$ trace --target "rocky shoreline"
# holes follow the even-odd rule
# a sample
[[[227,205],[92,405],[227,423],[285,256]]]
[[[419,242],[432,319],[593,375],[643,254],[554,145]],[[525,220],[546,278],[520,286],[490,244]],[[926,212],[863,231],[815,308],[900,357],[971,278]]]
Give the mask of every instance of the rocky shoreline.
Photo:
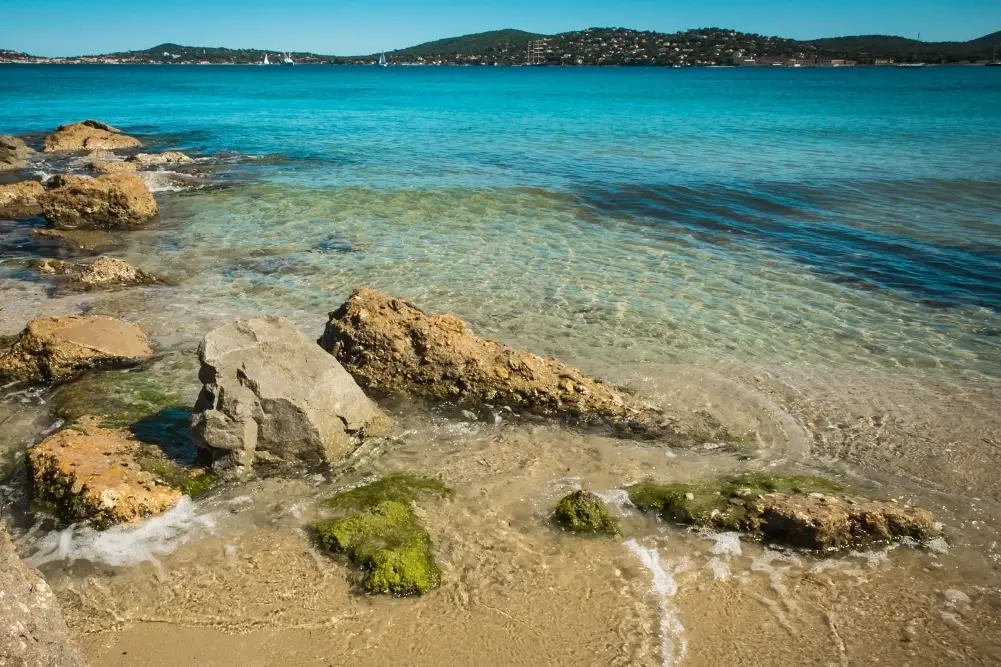
[[[0,347],[0,382],[16,388],[87,387],[72,409],[60,413],[64,423],[28,448],[25,458],[32,514],[52,516],[60,526],[83,521],[99,529],[138,523],[169,510],[183,498],[248,483],[256,477],[329,473],[360,448],[405,437],[382,402],[394,393],[423,400],[449,414],[468,412],[487,422],[501,415],[670,448],[749,445],[754,434],[732,433],[710,413],[700,429],[687,426],[652,401],[588,375],[565,362],[476,336],[465,322],[450,314],[437,315],[377,289],[360,287],[329,315],[323,335],[315,342],[282,317],[266,316],[237,321],[206,333],[199,350],[201,394],[193,405],[182,405],[146,373],[158,350],[141,327],[117,318],[73,313],[30,320],[18,336]],[[770,474],[754,477],[707,479],[689,486],[645,482],[627,487],[632,505],[670,524],[742,531],[753,539],[824,553],[895,541],[917,546],[942,534],[930,512],[869,499],[828,480]],[[99,121],[64,125],[43,140],[43,153],[85,153],[96,176],[58,175],[42,183],[28,179],[0,186],[0,217],[45,219],[47,226],[32,233],[86,255],[114,249],[114,236],[155,224],[160,209],[152,192],[135,172],[152,165],[183,163],[191,159],[177,152],[119,154],[143,148],[141,141]],[[391,475],[335,495],[324,505],[330,516],[310,526],[320,548],[355,569],[362,591],[400,596],[425,595],[442,583],[434,545],[415,508],[422,502],[447,500],[451,493],[440,479]],[[41,257],[33,268],[54,284],[79,289],[171,288],[167,280],[112,256],[101,255],[84,263]],[[622,535],[599,498],[580,489],[551,509],[554,527],[574,534]],[[72,649],[58,621],[33,631],[44,638],[8,651],[48,650],[50,664],[73,664]],[[134,414],[100,398],[104,386],[122,381],[147,383],[145,408]],[[0,163],[10,171],[23,169],[33,150],[18,138],[0,137]],[[173,446],[142,436],[152,421]],[[25,568],[7,548],[5,577]],[[0,620],[17,612],[0,605]]]

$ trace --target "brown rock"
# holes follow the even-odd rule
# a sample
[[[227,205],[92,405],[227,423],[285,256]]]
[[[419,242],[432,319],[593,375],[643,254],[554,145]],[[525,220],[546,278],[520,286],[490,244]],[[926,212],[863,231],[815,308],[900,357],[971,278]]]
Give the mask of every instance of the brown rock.
[[[158,213],[157,203],[143,180],[134,174],[113,174],[90,178],[75,176],[61,176],[40,199],[43,211],[47,219],[58,229],[97,228],[129,228],[143,225],[153,219]]]
[[[27,167],[27,158],[35,152],[27,146],[24,141],[16,137],[5,135],[0,135],[0,171],[20,169]]]
[[[135,138],[123,134],[117,129],[97,121],[89,120],[61,126],[54,133],[46,137],[44,143],[44,152],[51,152],[91,150],[114,150],[136,148],[142,148],[141,142]]]
[[[96,418],[83,418],[72,426],[55,434],[28,450],[27,456],[36,500],[53,505],[60,517],[67,522],[88,521],[100,529],[121,523],[136,523],[147,517],[162,513],[176,504],[181,498],[180,491],[158,482],[153,474],[142,470],[134,458],[142,452],[140,446],[126,431],[101,428]]]
[[[66,253],[75,254],[83,253],[88,254],[95,254],[121,248],[124,244],[120,238],[106,231],[94,230],[73,230],[33,229],[29,234],[37,240],[50,243],[58,250]]]
[[[891,503],[873,501],[853,502],[839,496],[826,494],[793,495],[777,493],[764,495],[751,505],[752,512],[757,515],[757,524],[766,539],[792,546],[818,550],[842,549],[907,537],[924,541],[936,533],[934,516],[928,511],[918,508],[904,508]]]
[[[162,153],[155,154],[147,153],[142,153],[129,157],[128,161],[137,165],[146,166],[150,166],[168,164],[185,164],[193,162],[192,158],[180,152],[174,151],[169,151]]]
[[[87,289],[105,289],[117,287],[137,286],[161,284],[163,280],[148,272],[119,259],[110,257],[100,257],[94,261],[84,264],[76,264],[62,260],[47,258],[33,261],[31,265],[45,275],[66,276],[73,285]]]
[[[139,327],[117,319],[101,316],[72,317],[43,317],[32,320],[10,348],[0,356],[0,376],[38,383],[63,379],[84,370],[98,368],[130,366],[138,364],[152,355],[152,350],[145,334]]]
[[[26,218],[40,215],[42,211],[40,204],[40,199],[45,193],[43,186],[37,181],[23,181],[6,185],[0,185],[0,217],[13,218]]]
[[[431,315],[406,302],[379,291],[361,287],[330,318],[319,344],[336,357],[363,387],[385,391],[401,390],[417,395],[464,404],[484,404],[501,405],[550,417],[561,417],[579,425],[612,424],[621,429],[650,433],[662,429],[654,415],[633,404],[628,396],[603,382],[583,375],[580,370],[555,359],[540,357],[497,342],[476,337],[462,320],[450,315]]]
[[[87,168],[91,171],[103,174],[128,173],[137,171],[139,167],[137,163],[126,161],[122,161],[98,159],[93,159],[88,163]]]
[[[31,266],[43,274],[48,275],[65,275],[71,273],[75,267],[73,263],[62,260],[50,258],[45,258],[31,261]]]
[[[0,665],[15,667],[84,667],[85,663],[72,641],[55,597],[50,587],[38,572],[24,563],[18,556],[8,534],[0,529]]]

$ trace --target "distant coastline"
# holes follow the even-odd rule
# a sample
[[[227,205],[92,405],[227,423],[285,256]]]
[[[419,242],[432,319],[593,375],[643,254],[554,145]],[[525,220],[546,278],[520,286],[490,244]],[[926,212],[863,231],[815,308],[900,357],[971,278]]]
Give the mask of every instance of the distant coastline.
[[[992,60],[1001,41],[1001,31],[967,42],[926,42],[890,36],[857,36],[801,41],[714,28],[705,28],[670,34],[617,28],[594,28],[548,36],[516,30],[500,30],[440,40],[385,53],[391,65],[456,66],[653,66],[665,67],[722,66],[761,67],[823,67],[886,66],[902,64],[954,65],[983,65]],[[268,55],[271,66],[279,62],[280,50],[195,47],[166,43],[145,50],[94,55],[50,58],[0,49],[0,64],[160,65],[264,65]],[[376,65],[380,55],[336,56],[292,51],[289,55],[297,65]]]

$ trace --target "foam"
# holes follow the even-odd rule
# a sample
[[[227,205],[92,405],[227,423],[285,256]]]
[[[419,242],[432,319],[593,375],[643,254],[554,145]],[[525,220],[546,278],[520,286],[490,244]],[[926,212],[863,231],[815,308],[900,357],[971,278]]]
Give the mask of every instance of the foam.
[[[212,532],[219,513],[199,513],[199,508],[191,499],[185,496],[170,510],[161,515],[148,519],[137,526],[116,526],[100,532],[89,526],[77,525],[45,535],[36,542],[37,551],[25,561],[36,568],[50,562],[83,560],[118,567],[134,566],[144,562],[150,562],[159,567],[158,557],[171,553],[195,536]]]
[[[183,182],[179,180],[183,176],[177,172],[163,171],[143,171],[137,173],[147,186],[151,192],[178,192],[191,189],[192,185],[187,185]]]
[[[678,589],[675,574],[686,568],[685,563],[680,563],[677,568],[662,565],[659,552],[654,549],[642,546],[634,539],[630,539],[624,544],[653,575],[652,591],[659,597],[661,615],[662,655],[664,667],[671,667],[681,662],[687,654],[687,640],[684,636],[684,628],[670,601],[676,594]]]

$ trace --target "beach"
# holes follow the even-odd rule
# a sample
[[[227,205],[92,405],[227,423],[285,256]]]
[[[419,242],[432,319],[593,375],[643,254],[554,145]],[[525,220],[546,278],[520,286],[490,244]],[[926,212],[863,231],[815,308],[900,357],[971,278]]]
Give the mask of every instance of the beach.
[[[58,126],[88,117],[110,123],[154,153],[182,151],[192,162],[148,167],[138,172],[160,210],[153,221],[113,235],[112,255],[164,279],[161,283],[112,291],[76,290],[38,272],[30,262],[60,254],[33,233],[50,225],[39,216],[0,221],[0,336],[16,336],[35,316],[100,315],[128,321],[147,333],[154,353],[141,370],[188,410],[200,399],[198,346],[209,332],[242,318],[284,316],[312,342],[357,287],[372,286],[429,312],[461,317],[471,334],[566,362],[654,406],[687,434],[699,428],[727,433],[678,445],[491,410],[451,410],[416,398],[369,393],[399,429],[376,453],[360,449],[331,474],[261,476],[177,505],[139,530],[97,532],[23,517],[25,480],[17,455],[55,430],[73,387],[8,387],[0,406],[0,448],[11,461],[5,486],[18,552],[47,577],[73,636],[93,665],[234,664],[591,664],[696,665],[995,664],[998,660],[1001,420],[996,411],[1001,373],[1000,141],[995,133],[1001,85],[991,70],[459,70],[347,68],[111,68],[53,65],[0,68],[0,130],[37,145]],[[925,544],[886,544],[821,555],[777,547],[733,532],[687,529],[639,512],[623,489],[642,481],[694,482],[747,471],[824,475],[876,501],[928,508],[942,525],[942,538]],[[441,588],[417,599],[361,595],[340,561],[327,557],[306,535],[330,493],[392,471],[441,477],[455,496],[417,505],[442,571]],[[599,493],[624,528],[616,539],[581,538],[552,529],[547,518],[560,497],[579,487]],[[88,171],[84,155],[38,154],[18,174],[0,173],[0,184]]]

